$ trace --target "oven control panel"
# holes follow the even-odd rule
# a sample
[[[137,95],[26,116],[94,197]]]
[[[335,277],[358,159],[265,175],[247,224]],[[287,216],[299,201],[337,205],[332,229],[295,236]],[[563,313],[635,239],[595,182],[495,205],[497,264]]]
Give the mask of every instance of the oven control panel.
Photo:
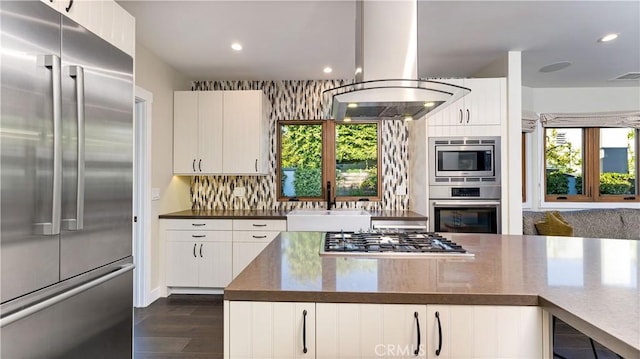
[[[480,188],[476,187],[474,188],[451,188],[451,197],[480,197]]]

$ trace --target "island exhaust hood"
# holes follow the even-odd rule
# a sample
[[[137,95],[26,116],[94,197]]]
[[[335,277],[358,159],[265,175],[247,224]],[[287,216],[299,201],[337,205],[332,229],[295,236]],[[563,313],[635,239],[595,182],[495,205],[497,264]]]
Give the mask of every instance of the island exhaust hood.
[[[323,103],[326,104],[325,117],[343,121],[356,120],[418,119],[430,112],[436,112],[472,91],[468,88],[430,80],[417,80],[417,0],[405,1],[372,1],[356,0],[356,82],[327,90],[323,92]]]

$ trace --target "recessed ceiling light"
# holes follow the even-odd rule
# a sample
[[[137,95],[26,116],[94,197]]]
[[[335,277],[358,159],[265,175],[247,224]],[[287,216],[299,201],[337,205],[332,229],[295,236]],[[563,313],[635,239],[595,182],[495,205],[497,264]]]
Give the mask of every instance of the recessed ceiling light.
[[[346,106],[349,108],[357,108],[358,106],[358,104],[356,103],[350,103]]]
[[[424,105],[424,107],[432,107],[436,104],[433,102],[425,102]]]
[[[563,62],[552,63],[554,64],[547,65],[539,69],[539,72],[541,72],[545,73],[558,71],[563,69],[571,65],[572,63],[568,61],[561,61]]]
[[[241,51],[243,48],[241,44],[239,43],[232,43],[231,46],[232,49],[236,51]]]
[[[615,33],[611,33],[604,36],[599,39],[598,38],[598,42],[608,42],[616,39],[617,37],[618,39],[619,34]]]
[[[332,68],[330,67],[325,67],[323,70],[324,73],[328,73],[327,74],[332,72]]]
[[[404,121],[412,121],[413,119],[413,117],[411,116],[405,116],[404,119]]]

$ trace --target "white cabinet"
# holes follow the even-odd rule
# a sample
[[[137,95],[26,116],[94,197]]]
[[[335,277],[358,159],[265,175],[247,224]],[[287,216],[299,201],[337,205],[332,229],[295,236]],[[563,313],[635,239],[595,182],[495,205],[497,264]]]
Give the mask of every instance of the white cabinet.
[[[166,226],[166,285],[170,287],[198,287],[221,288],[229,284],[232,278],[232,225],[231,220],[171,220]]]
[[[316,303],[316,352],[317,358],[365,358],[388,357],[403,357],[407,358],[426,357],[426,305],[367,304]]]
[[[239,302],[233,301],[224,303],[228,306],[228,314],[232,321],[225,320],[225,328],[228,332],[229,343],[224,346],[229,349],[225,354],[225,358],[311,358],[315,357],[316,348],[315,343],[315,303],[277,302]]]
[[[286,231],[287,224],[285,220],[267,220],[248,219],[244,220],[233,220],[233,279],[282,231]]]
[[[530,306],[473,306],[451,305],[427,305],[427,339],[426,353],[429,358],[463,358],[467,359],[476,358],[542,358],[543,347],[542,340],[542,308]],[[436,354],[439,348],[440,352]]]
[[[269,137],[268,132],[268,102],[262,91],[253,90],[249,91],[174,91],[174,174],[197,174],[262,175],[267,174]]]
[[[222,134],[223,122],[222,113],[223,95],[221,91],[175,91],[174,96],[174,174],[205,174],[220,173],[222,169]]]
[[[542,308],[532,306],[481,306],[335,303],[298,303],[225,301],[225,358],[288,358],[309,357],[326,358],[375,358],[379,357],[430,358],[529,358],[543,358]],[[305,342],[308,350],[305,355],[302,350]]]
[[[429,128],[429,136],[479,136],[500,135],[500,126],[502,121],[506,116],[506,78],[476,78],[475,79],[437,80],[470,88],[471,93],[462,98],[436,113],[426,118]]]
[[[254,175],[267,173],[268,149],[268,119],[266,115],[268,111],[268,103],[262,91],[225,91],[224,96],[224,111],[223,174],[249,174]]]
[[[131,56],[135,54],[135,18],[114,1],[110,0],[72,1],[70,0],[40,0],[85,28]]]
[[[204,220],[186,219],[163,220],[166,254],[165,259],[166,267],[165,282],[167,287],[196,288],[200,287],[213,288],[222,288],[226,286],[282,231],[286,231],[286,220],[246,219],[208,219]]]

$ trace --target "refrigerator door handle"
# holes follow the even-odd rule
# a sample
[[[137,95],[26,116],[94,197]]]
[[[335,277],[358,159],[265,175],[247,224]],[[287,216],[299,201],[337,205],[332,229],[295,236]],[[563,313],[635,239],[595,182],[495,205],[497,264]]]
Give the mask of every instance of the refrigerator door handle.
[[[51,70],[52,90],[53,128],[53,173],[51,222],[33,224],[33,230],[35,234],[48,235],[58,235],[60,232],[61,212],[62,170],[62,114],[61,83],[61,63],[60,58],[56,55],[40,55],[37,59],[37,64]]]
[[[62,223],[64,229],[69,230],[83,230],[83,225],[84,203],[85,171],[85,112],[84,69],[80,66],[69,66],[69,76],[75,79],[76,85],[77,121],[77,182],[76,205],[76,219],[64,219]]]
[[[37,303],[24,309],[1,318],[0,321],[0,329],[8,325],[56,304],[81,293],[108,281],[134,269],[136,265],[132,264],[127,264],[121,266],[116,270],[105,275],[64,292],[58,295]]]

